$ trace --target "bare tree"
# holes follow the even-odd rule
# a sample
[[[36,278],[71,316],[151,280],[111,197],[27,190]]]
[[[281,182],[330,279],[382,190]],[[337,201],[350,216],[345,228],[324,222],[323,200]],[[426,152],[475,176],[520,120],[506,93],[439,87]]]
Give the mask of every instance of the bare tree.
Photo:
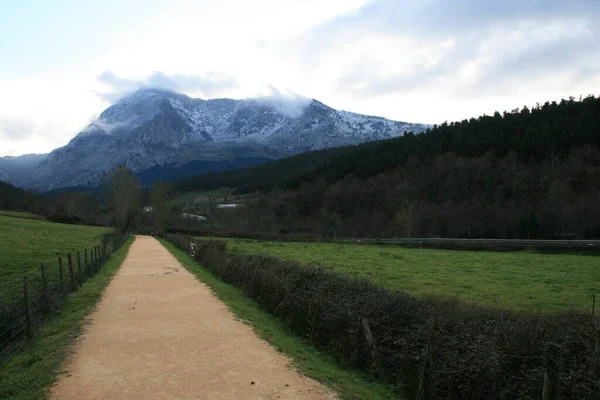
[[[115,229],[120,233],[125,233],[131,229],[135,222],[135,219],[139,213],[140,195],[138,183],[136,178],[132,171],[127,168],[122,164],[113,168],[109,174],[110,184],[114,208],[115,222]]]
[[[407,196],[403,196],[400,205],[399,210],[395,213],[394,221],[399,225],[404,227],[407,238],[410,239],[414,222],[415,211],[417,202],[413,197]]]
[[[150,193],[150,198],[152,206],[152,211],[155,231],[158,236],[163,236],[165,232],[165,228],[168,217],[168,206],[167,204],[168,190],[167,186],[164,182],[160,181],[152,185]]]

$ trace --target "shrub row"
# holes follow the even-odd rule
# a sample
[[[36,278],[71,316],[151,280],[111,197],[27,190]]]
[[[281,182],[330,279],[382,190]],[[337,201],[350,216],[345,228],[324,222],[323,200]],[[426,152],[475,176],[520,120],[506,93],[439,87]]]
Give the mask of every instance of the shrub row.
[[[320,349],[336,357],[342,362],[371,372],[373,378],[393,385],[397,392],[409,398],[432,399],[538,399],[542,398],[597,399],[600,392],[600,324],[597,317],[581,315],[541,315],[519,314],[467,304],[456,300],[421,299],[402,292],[387,290],[365,280],[353,278],[314,266],[309,266],[261,255],[244,255],[227,252],[225,241],[201,241],[194,244],[194,257],[220,279],[243,290],[266,310],[284,321],[290,330],[309,339]],[[167,235],[167,239],[186,251],[191,249],[190,238],[182,235]]]

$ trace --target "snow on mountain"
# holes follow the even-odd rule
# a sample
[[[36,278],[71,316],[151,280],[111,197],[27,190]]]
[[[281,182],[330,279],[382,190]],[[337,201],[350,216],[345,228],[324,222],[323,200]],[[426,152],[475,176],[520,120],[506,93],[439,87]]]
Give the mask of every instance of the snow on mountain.
[[[260,157],[272,159],[307,151],[353,144],[399,136],[406,131],[423,132],[429,126],[388,120],[380,117],[367,116],[344,111],[338,111],[316,100],[273,98],[235,100],[229,99],[195,99],[179,93],[156,89],[141,89],[108,108],[93,122],[64,146],[53,151],[35,168],[27,178],[17,182],[23,186],[40,190],[49,190],[67,186],[96,185],[114,165],[122,163],[136,172],[167,164],[182,164],[195,160],[218,161],[247,157]]]

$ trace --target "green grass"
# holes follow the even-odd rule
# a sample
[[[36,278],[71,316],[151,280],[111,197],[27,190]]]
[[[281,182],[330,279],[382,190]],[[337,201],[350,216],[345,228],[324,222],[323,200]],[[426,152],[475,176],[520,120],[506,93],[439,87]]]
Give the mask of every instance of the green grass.
[[[57,263],[57,256],[64,256],[68,252],[74,253],[100,244],[101,236],[113,230],[108,228],[53,223],[41,220],[10,217],[0,214],[0,300],[11,298],[10,293],[21,287],[24,274],[31,274],[39,275],[39,264],[46,263],[53,268]]]
[[[4,210],[0,210],[0,216],[19,217],[19,218],[36,219],[43,220],[46,219],[42,216],[35,214],[26,212],[10,211]]]
[[[0,368],[0,399],[7,400],[45,399],[45,390],[53,384],[76,338],[81,334],[86,322],[85,318],[94,308],[102,293],[123,261],[133,240],[131,238],[125,245],[114,254],[96,276],[84,283],[78,291],[67,297],[57,316],[50,320],[36,333],[34,338],[25,349],[6,364]]]
[[[554,312],[570,310],[589,311],[592,303],[592,293],[600,294],[600,256],[573,254],[545,254],[532,251],[499,252],[420,249],[385,246],[327,243],[285,242],[272,242],[241,239],[225,239],[231,251],[246,253],[261,253],[305,263],[318,264],[350,275],[366,278],[385,287],[405,291],[420,296],[457,297],[468,301],[485,305],[524,311],[543,312]]]
[[[260,309],[259,305],[253,300],[246,296],[243,291],[235,288],[221,281],[189,256],[164,240],[160,240],[162,244],[192,273],[211,288],[217,297],[227,305],[234,314],[250,325],[259,336],[268,342],[275,348],[291,358],[295,367],[305,375],[325,384],[339,394],[342,399],[354,400],[363,399],[392,399],[397,398],[387,386],[369,381],[366,374],[342,367],[332,359],[320,353],[308,342],[294,335],[287,332],[283,324],[273,316]]]

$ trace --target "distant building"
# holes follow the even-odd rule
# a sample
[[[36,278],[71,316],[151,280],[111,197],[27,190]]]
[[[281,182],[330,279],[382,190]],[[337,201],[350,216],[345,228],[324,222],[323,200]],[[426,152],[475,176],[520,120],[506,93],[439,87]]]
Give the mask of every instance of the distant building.
[[[182,213],[181,215],[183,218],[198,221],[206,221],[207,219],[205,216],[193,214],[186,213]]]
[[[219,204],[217,207],[218,209],[222,209],[233,208],[241,207],[244,205],[242,204]]]

